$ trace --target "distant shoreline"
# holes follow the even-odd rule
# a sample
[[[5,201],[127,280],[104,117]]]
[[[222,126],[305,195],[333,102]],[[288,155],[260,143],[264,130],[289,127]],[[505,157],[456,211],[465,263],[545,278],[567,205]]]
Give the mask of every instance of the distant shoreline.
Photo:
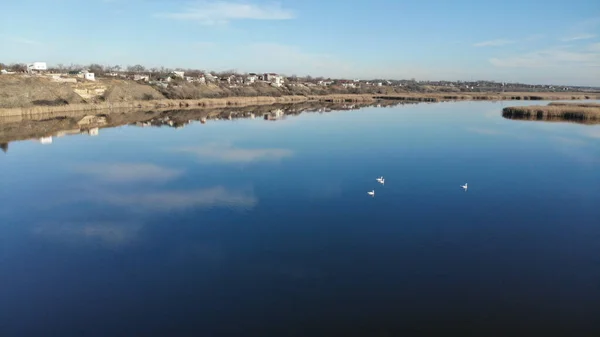
[[[233,107],[239,107],[259,105],[268,105],[280,103],[329,102],[335,103],[344,102],[373,102],[379,100],[387,100],[413,102],[432,102],[455,101],[506,101],[525,100],[529,101],[542,100],[577,100],[600,99],[600,93],[566,92],[562,93],[552,92],[519,92],[489,93],[471,92],[459,93],[434,92],[430,93],[412,93],[385,95],[377,94],[342,94],[320,95],[292,95],[277,97],[260,96],[252,97],[236,97],[189,99],[180,99],[137,100],[120,102],[105,102],[34,106],[28,107],[0,108],[0,117],[11,117],[59,112],[72,112],[109,113],[113,110],[121,110],[125,109],[138,110],[171,109],[187,109]]]

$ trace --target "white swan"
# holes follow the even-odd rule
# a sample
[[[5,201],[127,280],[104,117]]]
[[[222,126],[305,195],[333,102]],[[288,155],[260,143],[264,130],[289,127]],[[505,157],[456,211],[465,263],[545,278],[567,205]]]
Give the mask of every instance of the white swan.
[[[461,186],[466,192],[468,188],[468,184],[466,182],[465,184]]]
[[[385,181],[383,176],[380,177],[375,179],[379,182],[379,183],[384,184],[384,180]]]
[[[368,192],[367,192],[370,196],[374,196],[375,195],[375,191],[373,190]]]

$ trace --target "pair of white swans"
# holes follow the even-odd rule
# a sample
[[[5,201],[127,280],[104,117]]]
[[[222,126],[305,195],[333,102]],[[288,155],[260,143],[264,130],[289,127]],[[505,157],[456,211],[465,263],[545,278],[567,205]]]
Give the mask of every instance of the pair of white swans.
[[[376,178],[377,181],[383,185],[385,181],[383,176]],[[466,184],[459,186],[462,188],[466,191],[468,190],[468,183],[464,183]],[[367,192],[370,196],[374,197],[375,193],[375,191],[373,190],[368,192]]]
[[[377,181],[383,185],[384,185],[385,181],[383,176],[379,176],[381,177],[376,178],[376,182]],[[370,196],[374,196],[375,195],[375,191],[373,190],[368,192],[367,192]]]

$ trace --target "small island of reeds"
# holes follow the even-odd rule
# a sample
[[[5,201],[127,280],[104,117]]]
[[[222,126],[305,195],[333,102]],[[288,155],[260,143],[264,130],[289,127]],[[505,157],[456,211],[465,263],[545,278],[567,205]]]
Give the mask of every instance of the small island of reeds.
[[[600,103],[578,103],[552,102],[545,106],[538,105],[507,107],[503,109],[502,114],[504,118],[513,119],[529,120],[552,121],[567,121],[588,124],[600,124]]]

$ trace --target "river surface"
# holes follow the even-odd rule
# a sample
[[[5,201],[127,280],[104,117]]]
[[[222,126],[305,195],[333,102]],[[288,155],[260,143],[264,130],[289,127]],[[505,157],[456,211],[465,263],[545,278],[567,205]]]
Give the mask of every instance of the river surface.
[[[529,335],[600,336],[600,125],[502,119],[501,108],[508,105],[547,104],[543,102],[458,102],[301,114],[270,122],[262,118],[193,122],[182,128],[125,126],[101,129],[96,137],[85,135],[54,137],[50,145],[35,141],[14,141],[0,159],[0,336],[373,336],[458,335],[466,336]],[[375,180],[384,175],[384,186]]]

